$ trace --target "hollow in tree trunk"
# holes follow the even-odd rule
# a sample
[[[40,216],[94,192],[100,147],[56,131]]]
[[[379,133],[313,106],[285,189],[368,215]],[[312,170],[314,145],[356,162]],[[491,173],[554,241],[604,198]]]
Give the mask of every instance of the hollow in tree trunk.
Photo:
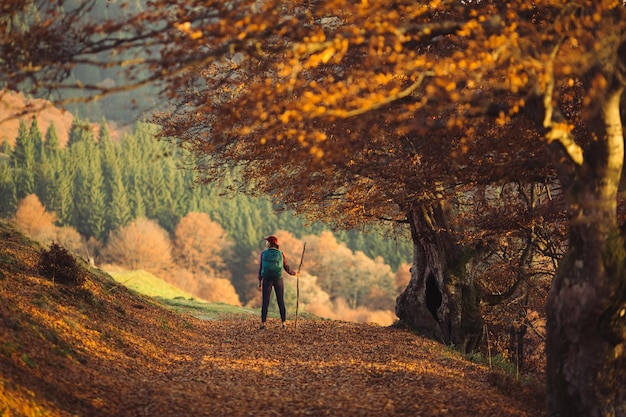
[[[453,345],[462,351],[467,352],[475,350],[480,342],[483,322],[480,312],[479,293],[465,267],[468,251],[455,243],[451,235],[446,231],[444,213],[440,205],[435,207],[415,207],[409,214],[414,252],[410,283],[396,301],[396,314],[402,321],[421,334],[448,345]]]

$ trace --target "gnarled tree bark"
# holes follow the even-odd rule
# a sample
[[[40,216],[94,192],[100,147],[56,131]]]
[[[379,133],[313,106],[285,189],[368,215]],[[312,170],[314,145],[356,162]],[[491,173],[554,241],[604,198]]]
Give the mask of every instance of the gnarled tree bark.
[[[560,141],[560,135],[569,135],[569,132],[553,132],[559,126],[552,126],[552,132],[557,139],[553,143],[561,171],[559,175],[567,194],[570,220],[569,233],[570,244],[566,255],[559,265],[547,303],[547,362],[548,408],[551,416],[586,417],[626,416],[626,300],[626,255],[623,238],[618,230],[617,211],[618,186],[621,178],[624,155],[624,136],[620,115],[620,101],[623,88],[618,87],[609,92],[601,112],[599,127],[593,132],[598,139],[583,153],[581,149],[576,150],[572,137]]]
[[[460,350],[466,352],[474,351],[480,342],[483,322],[480,312],[480,304],[479,293],[472,278],[466,271],[467,250],[456,243],[446,227],[444,211],[439,205],[431,207],[418,206],[411,209],[408,215],[410,222],[414,251],[410,282],[407,287],[396,300],[396,314],[401,320],[419,333],[445,344],[452,344]]]

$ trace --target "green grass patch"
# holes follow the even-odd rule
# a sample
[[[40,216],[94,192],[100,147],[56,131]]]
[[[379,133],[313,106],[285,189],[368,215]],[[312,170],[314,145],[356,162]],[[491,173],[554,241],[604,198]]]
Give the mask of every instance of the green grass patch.
[[[170,299],[166,299],[158,297],[155,299],[160,303],[170,307],[177,311],[192,315],[199,318],[209,320],[218,320],[224,318],[248,317],[252,315],[259,315],[258,309],[252,309],[221,303],[210,303],[183,297],[177,297]]]
[[[122,285],[133,291],[152,298],[157,302],[161,304],[169,307],[181,313],[188,314],[206,320],[218,320],[224,318],[248,317],[251,315],[259,315],[258,309],[254,310],[232,305],[221,303],[206,302],[201,300],[195,299],[193,295],[182,290],[143,270],[135,271],[113,272],[109,273],[118,285]]]
[[[110,272],[111,277],[118,283],[141,294],[151,297],[159,297],[165,299],[170,299],[178,297],[193,298],[191,294],[181,290],[146,271],[140,270],[134,271]]]
[[[26,353],[23,353],[21,357],[23,362],[28,366],[31,368],[36,368],[36,363],[31,359],[29,357]]]
[[[168,307],[178,312],[206,320],[212,320],[246,318],[260,315],[260,310],[216,302],[208,302],[196,299],[190,294],[145,271],[138,270],[136,271],[114,272],[109,273],[116,283],[138,293],[152,298],[158,303]],[[309,319],[320,319],[313,315],[302,311],[299,317]],[[277,310],[271,308],[268,317],[275,318],[279,317]],[[289,314],[288,319],[294,320],[293,314]],[[271,299],[270,306],[275,305],[275,300]]]

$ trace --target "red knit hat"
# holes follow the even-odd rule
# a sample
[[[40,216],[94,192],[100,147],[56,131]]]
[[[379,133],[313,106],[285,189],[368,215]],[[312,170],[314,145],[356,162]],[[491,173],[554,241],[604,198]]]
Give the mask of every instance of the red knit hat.
[[[277,238],[274,236],[269,236],[264,239],[265,240],[269,242],[274,244],[278,244]]]

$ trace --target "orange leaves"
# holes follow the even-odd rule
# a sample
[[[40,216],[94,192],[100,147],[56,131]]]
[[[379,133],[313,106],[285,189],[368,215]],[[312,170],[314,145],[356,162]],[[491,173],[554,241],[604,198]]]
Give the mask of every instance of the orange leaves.
[[[471,35],[473,31],[481,27],[478,21],[474,19],[472,19],[465,23],[462,28],[457,31],[457,35],[467,37]]]
[[[174,26],[181,31],[187,35],[190,39],[195,40],[200,39],[203,35],[202,31],[200,30],[192,30],[191,23],[189,22],[185,22],[181,23],[175,23]]]
[[[440,78],[436,78],[434,81],[437,86],[441,88],[446,92],[450,92],[455,90],[457,86],[455,81],[453,80],[455,79]]]
[[[326,64],[332,61],[332,62],[336,64],[340,63],[343,57],[348,50],[349,44],[349,40],[338,36],[331,42],[325,42],[308,46],[300,45],[297,47],[297,51],[304,54],[312,50],[321,50],[320,52],[311,54],[302,66],[305,68],[314,68],[322,64]],[[324,38],[323,34],[318,37],[322,40]]]
[[[320,148],[319,147],[314,145],[314,146],[311,147],[309,152],[310,152],[311,155],[318,159],[320,159],[324,157],[324,151]]]
[[[294,110],[288,110],[278,116],[278,119],[284,124],[288,124],[292,116],[296,116],[299,114]]]

